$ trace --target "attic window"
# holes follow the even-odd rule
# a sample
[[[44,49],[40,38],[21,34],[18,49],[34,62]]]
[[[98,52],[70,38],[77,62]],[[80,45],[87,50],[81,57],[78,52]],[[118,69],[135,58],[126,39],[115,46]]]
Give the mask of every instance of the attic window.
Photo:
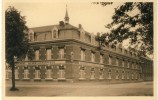
[[[57,38],[57,31],[55,30],[53,30],[53,38]]]

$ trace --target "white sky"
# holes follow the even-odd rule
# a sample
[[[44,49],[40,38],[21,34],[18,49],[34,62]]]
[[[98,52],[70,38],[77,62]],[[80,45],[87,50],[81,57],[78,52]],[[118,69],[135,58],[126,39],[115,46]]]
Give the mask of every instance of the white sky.
[[[26,16],[27,25],[29,28],[34,27],[49,25],[57,24],[60,22],[58,21],[64,20],[66,8],[66,3],[68,7],[68,12],[70,19],[69,23],[73,25],[78,27],[78,24],[82,24],[83,28],[87,31],[91,33],[103,32],[107,32],[108,30],[103,26],[111,22],[112,20],[111,18],[114,12],[114,8],[123,3],[114,3],[113,5],[109,5],[105,7],[100,6],[102,5],[95,5],[90,3],[92,2],[46,2],[15,2],[16,0],[13,1],[10,1],[10,2],[6,4],[6,8],[9,6],[13,6],[20,11],[22,16]]]

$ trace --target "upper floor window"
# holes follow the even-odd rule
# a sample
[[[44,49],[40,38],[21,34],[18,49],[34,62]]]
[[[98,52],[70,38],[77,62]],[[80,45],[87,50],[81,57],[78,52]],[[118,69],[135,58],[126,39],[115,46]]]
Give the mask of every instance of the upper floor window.
[[[39,50],[35,50],[35,60],[39,60]]]
[[[95,53],[93,51],[91,54],[91,61],[94,62],[95,62]]]
[[[112,58],[113,57],[109,56],[109,65],[113,64],[112,63]]]
[[[130,61],[128,61],[127,68],[130,68]]]
[[[120,65],[119,64],[119,60],[120,59],[116,58],[116,66]]]
[[[47,49],[46,54],[46,58],[47,60],[51,60],[51,49]]]
[[[100,55],[100,63],[103,63],[103,55]]]
[[[60,48],[59,51],[59,58],[62,59],[64,58],[64,48]]]
[[[30,39],[32,42],[33,38],[33,33],[30,33]]]
[[[122,67],[124,67],[125,66],[125,62],[123,58],[122,63]]]
[[[85,50],[81,49],[81,60],[85,60]]]
[[[108,70],[108,79],[112,79],[111,70]]]

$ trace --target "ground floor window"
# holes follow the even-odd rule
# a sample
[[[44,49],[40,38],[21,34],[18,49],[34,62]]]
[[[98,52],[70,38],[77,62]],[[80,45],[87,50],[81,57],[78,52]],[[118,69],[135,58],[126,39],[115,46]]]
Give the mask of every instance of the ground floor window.
[[[117,69],[116,71],[116,75],[115,79],[119,79],[119,73]]]
[[[104,69],[102,68],[100,68],[99,72],[100,70],[100,74],[99,79],[104,79],[104,74],[103,73]]]
[[[62,79],[60,80],[65,79],[65,67],[62,65],[60,65],[59,68],[59,73],[58,71],[59,76],[58,79]]]
[[[133,81],[134,78],[133,71],[131,74],[131,78]]]
[[[129,79],[129,72],[127,72],[127,79]]]
[[[18,67],[15,66],[15,79],[19,79],[19,74]]]
[[[108,79],[112,79],[111,70],[108,70]]]
[[[23,72],[24,76],[24,79],[29,79],[29,71],[28,67],[24,67],[24,74]]]
[[[52,79],[52,67],[50,66],[46,66],[46,78],[47,80]]]
[[[37,65],[35,68],[35,72],[34,75],[35,73],[35,78],[34,79],[36,80],[41,79],[40,76],[40,69]]]
[[[135,78],[137,81],[138,77],[138,74],[136,72],[135,74]]]
[[[6,79],[9,79],[10,77],[10,73],[9,75],[10,71],[9,69],[6,69]]]
[[[122,73],[122,79],[125,79],[125,75],[123,70]]]
[[[90,79],[95,79],[95,69],[93,68],[91,68],[91,74]]]
[[[80,67],[80,70],[79,75],[80,75],[79,79],[85,79],[85,67],[81,66],[83,67]]]

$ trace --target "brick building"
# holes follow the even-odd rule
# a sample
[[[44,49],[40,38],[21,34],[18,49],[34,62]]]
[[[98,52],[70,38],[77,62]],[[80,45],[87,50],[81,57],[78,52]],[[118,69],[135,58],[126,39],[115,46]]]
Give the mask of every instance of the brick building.
[[[153,69],[152,60],[148,59],[144,57],[138,57],[137,52],[130,50],[125,49],[120,46],[122,45],[117,45],[115,49],[110,46],[100,47],[102,48],[98,49],[99,44],[95,39],[95,35],[84,30],[80,23],[78,27],[72,26],[74,25],[69,24],[69,17],[66,9],[65,22],[60,21],[59,25],[54,25],[30,28],[29,33],[29,37],[31,46],[30,51],[34,53],[33,58],[26,57],[25,60],[19,61],[15,61],[16,64],[15,75],[16,80],[27,80],[34,81],[38,80],[45,81],[49,80],[50,81],[78,81],[82,80],[87,81],[93,80],[94,81],[122,82],[131,82],[147,80],[153,80]],[[9,79],[11,75],[7,69],[6,78]]]

